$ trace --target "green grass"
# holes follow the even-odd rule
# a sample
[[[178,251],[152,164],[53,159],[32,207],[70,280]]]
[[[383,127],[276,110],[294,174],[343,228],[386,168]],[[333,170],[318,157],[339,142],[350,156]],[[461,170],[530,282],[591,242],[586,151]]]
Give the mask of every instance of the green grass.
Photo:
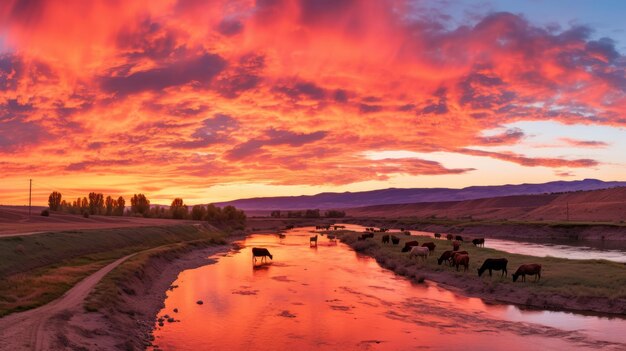
[[[82,279],[113,261],[128,254],[157,247],[189,242],[214,241],[220,235],[191,225],[180,225],[180,226],[125,228],[71,231],[48,233],[17,237],[0,238],[0,312],[0,316],[37,307],[53,300],[59,297]]]
[[[446,240],[439,240],[431,237],[411,236],[398,235],[401,239],[400,245],[383,245],[380,238],[381,234],[377,233],[375,238],[357,242],[356,237],[361,233],[347,232],[342,232],[340,238],[356,250],[374,257],[382,265],[402,275],[418,279],[429,272],[443,272],[452,276],[467,277],[484,282],[484,287],[494,287],[522,289],[527,289],[529,293],[544,294],[556,294],[573,297],[599,297],[611,299],[620,298],[626,298],[626,265],[605,260],[574,260],[550,257],[538,257],[514,254],[487,248],[476,248],[469,242],[463,242],[461,249],[469,252],[470,260],[470,266],[468,272],[459,272],[443,263],[440,267],[436,261],[444,251],[451,250],[451,242]],[[400,252],[405,241],[416,240],[421,244],[425,242],[434,242],[437,246],[434,253],[423,263],[409,259],[408,254]],[[508,258],[508,277],[500,279],[500,271],[494,271],[494,276],[490,278],[488,272],[484,273],[482,277],[478,277],[477,270],[486,258]],[[517,282],[513,284],[511,276],[521,264],[537,263],[542,265],[542,279],[533,283],[534,277],[527,278],[527,283]]]

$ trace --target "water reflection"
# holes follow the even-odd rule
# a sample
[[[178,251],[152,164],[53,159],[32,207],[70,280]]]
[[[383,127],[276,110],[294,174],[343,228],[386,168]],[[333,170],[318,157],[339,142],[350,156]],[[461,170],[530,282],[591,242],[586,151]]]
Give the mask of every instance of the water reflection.
[[[557,242],[523,241],[488,238],[487,237],[485,247],[507,252],[542,257],[551,256],[572,259],[603,259],[618,262],[626,263],[626,248],[623,243],[615,243],[610,245],[605,242],[592,243],[586,242]],[[344,224],[348,230],[365,231],[365,227],[359,225],[349,224]],[[410,234],[433,237],[434,233],[430,232],[418,231],[411,230]],[[390,233],[399,233],[399,230],[391,230]]]
[[[343,350],[361,349],[376,350],[454,349],[492,349],[520,350],[535,349],[548,350],[595,349],[599,348],[612,349],[626,348],[626,338],[619,330],[626,330],[626,321],[555,312],[523,311],[508,305],[487,305],[479,299],[460,296],[435,284],[417,285],[382,268],[371,258],[356,254],[343,244],[331,243],[326,236],[319,236],[317,248],[309,246],[309,229],[295,229],[283,239],[270,235],[257,235],[247,238],[242,244],[247,246],[240,251],[219,259],[219,263],[182,272],[174,284],[180,287],[170,292],[160,315],[173,313],[173,308],[178,308],[177,323],[169,323],[155,331],[156,344],[164,350],[244,349],[267,350],[290,349],[307,350],[320,349]],[[251,246],[268,248],[275,259],[264,265],[252,265]],[[204,304],[195,304],[200,299]]]

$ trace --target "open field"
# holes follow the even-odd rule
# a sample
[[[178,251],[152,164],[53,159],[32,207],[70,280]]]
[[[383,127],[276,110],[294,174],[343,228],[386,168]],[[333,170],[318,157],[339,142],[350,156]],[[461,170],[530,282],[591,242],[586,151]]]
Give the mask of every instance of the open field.
[[[0,238],[0,279],[0,316],[40,306],[57,298],[83,278],[121,257],[137,252],[166,245],[207,241],[212,242],[221,240],[222,234],[208,226],[185,225],[180,223],[176,226],[131,228],[119,228],[79,230],[8,237]]]
[[[525,195],[496,197],[473,200],[440,202],[430,202],[407,204],[369,206],[346,209],[347,216],[355,217],[385,217],[389,218],[410,217],[425,219],[466,220],[498,220],[530,222],[607,222],[623,224],[626,219],[626,187],[619,187],[610,189],[553,194]]]
[[[602,260],[572,260],[548,257],[535,257],[508,253],[486,248],[478,248],[467,242],[463,243],[461,250],[469,251],[470,265],[468,272],[459,272],[445,265],[437,265],[437,259],[445,250],[452,250],[450,241],[418,236],[401,236],[400,245],[381,244],[381,233],[377,233],[375,238],[357,242],[358,233],[345,231],[340,233],[340,239],[359,252],[372,256],[383,266],[401,275],[418,280],[427,279],[454,287],[471,296],[477,296],[488,300],[511,303],[546,309],[558,309],[626,314],[626,265]],[[433,242],[438,246],[426,262],[420,262],[415,259],[409,259],[408,253],[402,253],[401,249],[405,241],[416,240],[421,244],[425,242]],[[494,277],[489,277],[488,272],[479,278],[476,271],[486,258],[508,258],[509,277],[500,278],[500,272],[494,272]],[[542,279],[535,283],[531,277],[525,283],[512,281],[511,276],[520,264],[537,263],[542,265]]]
[[[46,232],[85,229],[97,229],[131,227],[154,226],[179,225],[182,223],[200,223],[197,221],[183,221],[179,220],[121,216],[101,216],[95,215],[85,218],[81,215],[58,212],[51,212],[49,217],[40,216],[41,211],[47,207],[33,207],[31,216],[28,215],[28,207],[22,206],[0,206],[0,236],[19,234],[24,234]]]

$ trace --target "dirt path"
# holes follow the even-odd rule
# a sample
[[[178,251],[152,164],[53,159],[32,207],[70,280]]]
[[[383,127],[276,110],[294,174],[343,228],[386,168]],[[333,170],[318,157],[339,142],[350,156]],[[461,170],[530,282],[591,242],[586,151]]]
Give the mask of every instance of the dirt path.
[[[82,308],[82,303],[90,292],[103,277],[120,264],[135,254],[131,254],[113,262],[81,281],[68,291],[59,299],[35,309],[20,313],[12,314],[0,319],[0,345],[7,350],[50,350],[52,342],[59,324],[54,322],[53,318],[63,319],[63,314],[70,314]]]

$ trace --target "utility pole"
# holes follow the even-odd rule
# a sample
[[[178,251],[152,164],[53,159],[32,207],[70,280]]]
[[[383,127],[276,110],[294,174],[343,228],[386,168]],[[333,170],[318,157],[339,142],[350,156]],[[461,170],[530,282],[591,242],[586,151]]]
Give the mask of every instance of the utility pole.
[[[32,179],[29,179],[29,216],[31,216],[31,212],[32,198]]]

